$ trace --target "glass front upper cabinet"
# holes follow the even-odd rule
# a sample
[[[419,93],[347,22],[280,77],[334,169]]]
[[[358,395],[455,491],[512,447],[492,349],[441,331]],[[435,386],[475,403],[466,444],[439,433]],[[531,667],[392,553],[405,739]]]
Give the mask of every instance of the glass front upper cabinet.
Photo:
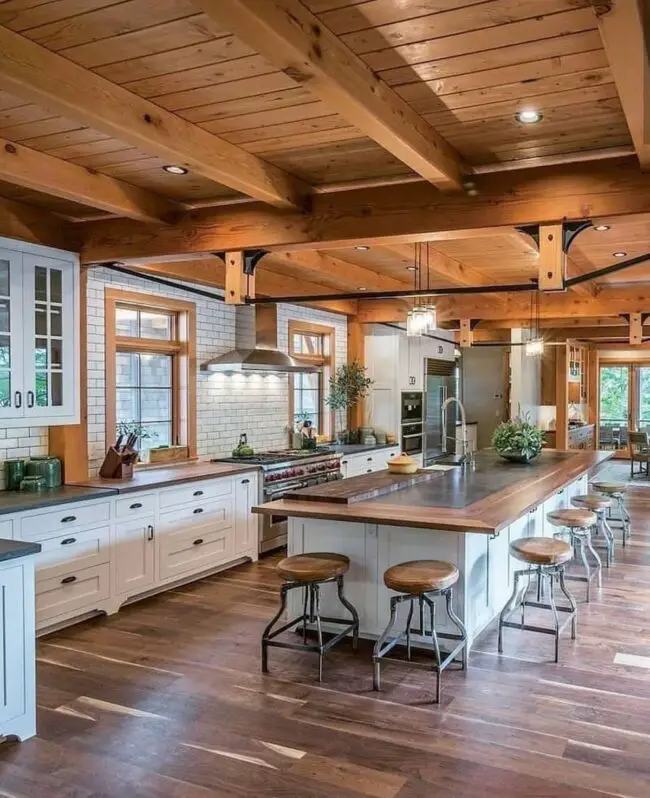
[[[79,411],[78,362],[78,327],[76,300],[78,267],[72,255],[68,260],[43,254],[48,251],[41,247],[26,247],[22,252],[0,249],[0,417],[35,424],[77,423]]]

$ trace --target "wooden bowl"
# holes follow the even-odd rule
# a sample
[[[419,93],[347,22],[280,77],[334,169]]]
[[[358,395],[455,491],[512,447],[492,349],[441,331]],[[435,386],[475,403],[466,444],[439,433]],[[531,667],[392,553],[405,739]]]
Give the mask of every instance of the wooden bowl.
[[[418,467],[417,463],[413,458],[406,454],[403,453],[387,461],[388,470],[392,473],[397,474],[412,474],[418,471]]]

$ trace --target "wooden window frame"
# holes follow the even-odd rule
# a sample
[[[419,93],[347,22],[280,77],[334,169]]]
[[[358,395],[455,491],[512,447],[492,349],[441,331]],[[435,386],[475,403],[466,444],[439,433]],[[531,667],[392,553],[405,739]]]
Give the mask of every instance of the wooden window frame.
[[[187,460],[195,460],[197,456],[196,433],[196,395],[197,371],[196,348],[196,309],[194,303],[171,298],[111,288],[105,288],[105,381],[106,401],[105,422],[107,447],[116,428],[116,356],[118,351],[155,352],[173,355],[172,392],[172,439],[187,448]],[[172,329],[176,340],[148,339],[116,335],[116,308],[130,306],[138,310],[158,313],[165,312],[173,316]]]
[[[325,414],[325,394],[329,377],[335,372],[335,327],[290,319],[288,323],[288,352],[296,361],[311,365],[322,365],[319,415],[323,423],[327,422],[327,428],[318,430],[318,434],[334,436],[334,428],[335,424],[333,411]],[[323,340],[323,355],[312,355],[294,352],[293,345],[293,338],[295,334],[320,336]],[[289,374],[289,427],[293,431],[295,427],[294,376]]]

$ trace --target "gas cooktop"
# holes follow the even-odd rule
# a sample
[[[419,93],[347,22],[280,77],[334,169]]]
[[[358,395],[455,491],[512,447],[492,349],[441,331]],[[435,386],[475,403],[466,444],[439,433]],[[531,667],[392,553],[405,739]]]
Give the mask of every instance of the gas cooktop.
[[[318,447],[314,449],[300,449],[272,450],[248,456],[238,456],[224,457],[211,459],[211,462],[220,462],[243,463],[266,466],[295,461],[322,456],[335,454],[334,450],[328,447]]]

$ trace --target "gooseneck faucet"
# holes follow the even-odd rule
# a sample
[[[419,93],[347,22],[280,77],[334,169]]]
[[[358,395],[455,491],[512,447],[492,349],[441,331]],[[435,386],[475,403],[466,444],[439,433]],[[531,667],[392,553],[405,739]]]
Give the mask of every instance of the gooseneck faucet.
[[[463,403],[456,396],[450,396],[441,404],[441,411],[443,414],[448,405],[453,402],[457,403],[460,411],[461,419],[461,433],[462,441],[461,464],[466,465],[473,465],[473,452],[468,450],[466,415]],[[445,435],[446,433],[446,423],[445,426]]]

